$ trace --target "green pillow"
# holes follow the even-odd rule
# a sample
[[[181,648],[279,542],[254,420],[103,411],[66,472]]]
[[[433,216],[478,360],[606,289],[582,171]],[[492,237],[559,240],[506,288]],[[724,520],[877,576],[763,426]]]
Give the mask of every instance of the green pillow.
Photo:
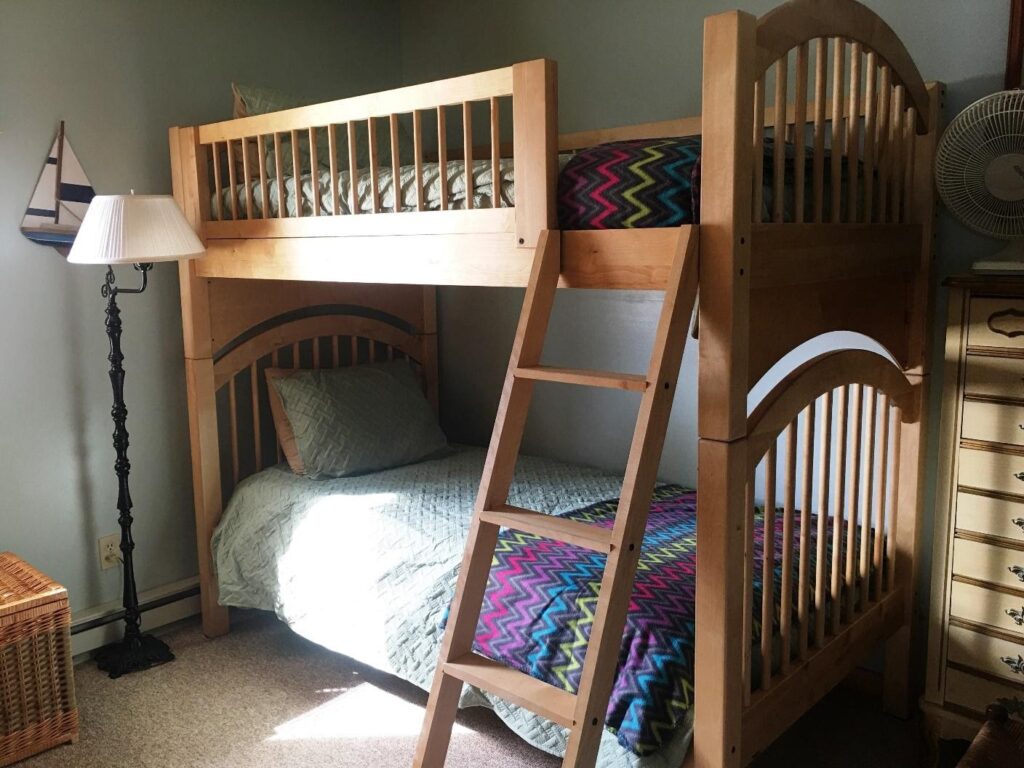
[[[233,114],[234,118],[270,113],[307,105],[309,101],[271,89],[232,83],[234,105]],[[389,168],[391,163],[389,130],[383,121],[378,121],[377,130],[378,152],[378,167]],[[399,146],[400,164],[412,164],[412,139],[403,122],[399,121]],[[319,170],[330,170],[330,151],[327,135],[322,131],[318,131],[317,142],[317,165]],[[357,162],[359,169],[369,168],[369,150],[365,122],[360,129],[357,141]],[[309,173],[311,166],[308,132],[303,131],[300,135],[299,145],[300,173]],[[291,140],[287,133],[281,135],[281,150],[285,175],[292,175]],[[266,162],[268,175],[272,178],[276,175],[276,164],[273,152],[273,140],[268,138],[266,142]],[[339,168],[348,168],[348,155],[338,158]],[[342,139],[344,128],[337,128],[340,147],[347,139]]]
[[[292,428],[306,475],[313,478],[350,476],[382,470],[416,462],[441,452],[448,445],[433,410],[424,395],[417,374],[405,360],[385,364],[361,365],[329,370],[300,370],[273,380]]]

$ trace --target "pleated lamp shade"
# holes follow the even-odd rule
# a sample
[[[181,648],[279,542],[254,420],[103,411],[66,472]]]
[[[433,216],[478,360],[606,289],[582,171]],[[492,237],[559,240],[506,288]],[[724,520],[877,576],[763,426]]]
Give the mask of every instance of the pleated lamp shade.
[[[69,254],[68,261],[81,264],[131,264],[188,259],[202,255],[205,249],[172,197],[165,195],[106,195],[93,197]]]

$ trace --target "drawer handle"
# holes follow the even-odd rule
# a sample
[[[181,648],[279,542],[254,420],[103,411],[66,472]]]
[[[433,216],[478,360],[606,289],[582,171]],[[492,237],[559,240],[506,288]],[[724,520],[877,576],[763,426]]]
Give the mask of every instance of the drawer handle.
[[[1014,477],[1019,480],[1023,482],[1024,482],[1024,471],[1014,473]]]
[[[1006,609],[1005,612],[1017,626],[1024,626],[1024,605],[1020,610],[1014,609]]]
[[[1011,671],[1015,673],[1015,674],[1024,675],[1024,656],[1019,655],[1015,658],[1011,656],[1001,657],[1001,661],[1009,667]]]
[[[1009,566],[1008,570],[1012,573],[1022,582],[1024,582],[1024,568],[1017,565]]]
[[[988,327],[992,332],[1012,338],[1024,336],[1024,325],[1021,324],[1020,320],[1024,319],[1024,313],[1014,308],[1007,309],[993,313],[988,320]]]
[[[1024,533],[1024,517],[1018,517],[1016,518],[1012,518],[1010,522],[1021,529],[1022,533]]]

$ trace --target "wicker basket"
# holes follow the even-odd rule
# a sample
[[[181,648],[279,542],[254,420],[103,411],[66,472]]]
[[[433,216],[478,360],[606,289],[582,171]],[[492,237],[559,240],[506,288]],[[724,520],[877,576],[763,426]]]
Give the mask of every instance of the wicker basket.
[[[0,766],[6,766],[60,744],[75,741],[78,731],[78,715],[75,701],[70,636],[70,613],[66,589],[10,553],[0,553]]]

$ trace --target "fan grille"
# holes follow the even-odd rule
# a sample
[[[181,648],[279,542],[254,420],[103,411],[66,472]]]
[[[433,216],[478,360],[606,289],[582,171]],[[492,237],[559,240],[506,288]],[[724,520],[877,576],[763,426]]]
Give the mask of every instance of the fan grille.
[[[1008,155],[1024,155],[1024,91],[1005,91],[986,97],[971,105],[953,120],[940,141],[936,158],[936,182],[939,193],[946,206],[967,226],[986,235],[1008,239],[1024,236],[1024,200],[1007,200],[992,194],[986,183],[986,173],[993,161]]]

